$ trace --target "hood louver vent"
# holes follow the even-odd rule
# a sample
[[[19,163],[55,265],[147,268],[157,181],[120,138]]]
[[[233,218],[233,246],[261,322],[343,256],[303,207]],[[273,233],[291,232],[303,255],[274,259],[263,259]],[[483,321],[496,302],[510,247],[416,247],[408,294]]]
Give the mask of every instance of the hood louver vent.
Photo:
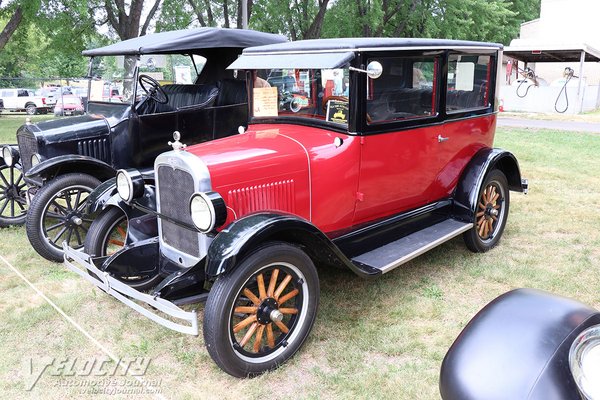
[[[110,152],[108,143],[108,139],[94,139],[92,140],[82,140],[78,142],[78,153],[81,155],[92,157],[105,162],[110,163]]]
[[[237,212],[237,218],[256,211],[275,210],[293,213],[295,212],[294,191],[294,180],[286,180],[277,182],[232,190],[228,192],[228,198],[227,205]]]

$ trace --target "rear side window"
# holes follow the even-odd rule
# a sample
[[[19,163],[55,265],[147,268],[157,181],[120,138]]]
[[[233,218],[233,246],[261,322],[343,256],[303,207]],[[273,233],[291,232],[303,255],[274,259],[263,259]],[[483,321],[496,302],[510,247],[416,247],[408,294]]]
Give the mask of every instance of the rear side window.
[[[377,79],[367,78],[367,124],[378,124],[415,119],[433,116],[437,114],[436,105],[436,77],[439,63],[437,57],[395,57],[391,58],[379,58],[368,61],[379,61],[383,67],[383,74]]]
[[[492,57],[488,55],[456,54],[449,55],[448,76],[448,83],[446,99],[446,109],[449,113],[478,108],[486,108],[490,106],[490,88]]]

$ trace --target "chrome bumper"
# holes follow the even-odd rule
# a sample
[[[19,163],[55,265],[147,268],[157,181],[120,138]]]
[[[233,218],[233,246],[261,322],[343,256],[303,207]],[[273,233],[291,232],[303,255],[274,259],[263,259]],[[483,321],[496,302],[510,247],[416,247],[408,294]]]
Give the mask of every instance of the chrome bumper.
[[[90,256],[84,253],[71,248],[65,243],[63,243],[64,257],[64,264],[68,269],[77,274],[102,290],[136,311],[157,323],[165,327],[185,334],[198,335],[198,323],[196,311],[189,312],[164,299],[141,292],[112,277],[106,272],[99,270],[94,264]],[[150,310],[133,301],[135,300],[145,303],[156,310]],[[174,322],[161,315],[161,313],[181,321],[180,323]],[[95,274],[99,279],[92,276],[87,272]]]

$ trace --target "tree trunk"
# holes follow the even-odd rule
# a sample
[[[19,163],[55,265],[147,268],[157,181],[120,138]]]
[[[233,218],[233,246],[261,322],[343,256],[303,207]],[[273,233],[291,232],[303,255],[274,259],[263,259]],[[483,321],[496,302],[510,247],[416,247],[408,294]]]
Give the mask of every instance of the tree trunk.
[[[2,50],[18,27],[22,20],[23,16],[23,10],[21,6],[18,6],[11,17],[7,24],[4,28],[0,34],[0,50]]]
[[[230,28],[229,16],[228,1],[229,0],[223,0],[223,9],[224,23],[224,27],[226,28]]]
[[[303,39],[315,39],[320,37],[322,25],[323,25],[324,17],[327,10],[327,7],[329,0],[319,0],[319,10],[312,23],[306,32],[303,36]]]

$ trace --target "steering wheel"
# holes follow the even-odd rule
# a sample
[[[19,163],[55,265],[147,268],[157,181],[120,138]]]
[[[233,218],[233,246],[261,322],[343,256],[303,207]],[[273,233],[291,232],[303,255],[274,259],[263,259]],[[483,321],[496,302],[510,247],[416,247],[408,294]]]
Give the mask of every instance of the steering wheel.
[[[158,81],[151,77],[147,75],[142,74],[138,76],[138,81],[141,87],[146,93],[148,97],[161,104],[166,104],[168,101],[168,97],[166,93]],[[144,85],[148,85],[148,88]]]

